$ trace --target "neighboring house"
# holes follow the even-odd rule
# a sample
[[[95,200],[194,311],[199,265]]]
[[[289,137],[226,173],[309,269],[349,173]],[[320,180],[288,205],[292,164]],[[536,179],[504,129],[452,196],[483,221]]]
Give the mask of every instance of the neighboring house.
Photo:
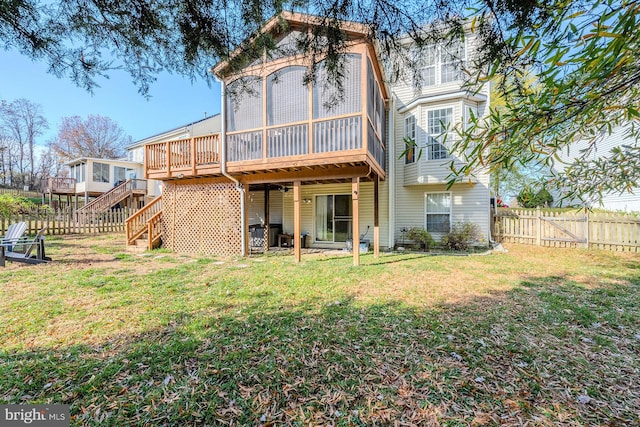
[[[374,254],[381,248],[393,248],[400,239],[401,229],[421,225],[439,239],[456,222],[474,222],[480,227],[486,244],[489,238],[489,174],[480,171],[472,179],[447,188],[449,162],[453,160],[449,150],[453,135],[448,126],[467,119],[469,111],[482,115],[488,102],[488,88],[473,95],[461,89],[461,69],[472,48],[472,39],[443,48],[435,45],[429,61],[424,62],[422,89],[417,92],[412,82],[400,81],[387,84],[377,47],[368,37],[368,29],[355,23],[344,23],[343,28],[348,39],[345,66],[344,94],[340,102],[334,102],[335,89],[326,85],[327,77],[322,60],[318,65],[318,75],[313,85],[302,84],[310,59],[291,51],[292,40],[317,22],[314,16],[286,12],[280,16],[288,22],[287,31],[280,34],[277,17],[264,26],[278,38],[280,50],[270,58],[246,66],[241,73],[231,73],[224,61],[213,69],[223,82],[222,130],[219,134],[155,142],[144,139],[146,178],[163,181],[161,216],[156,204],[147,218],[161,218],[162,225],[154,235],[162,236],[163,245],[176,252],[196,252],[229,255],[246,254],[250,242],[248,230],[261,227],[265,246],[291,242],[291,235],[306,237],[293,240],[295,258],[300,259],[300,243],[319,248],[342,248],[352,243],[357,249],[361,239],[373,243]],[[412,137],[424,154],[401,155],[406,149],[403,137]],[[129,239],[146,231],[146,223],[128,233]],[[359,251],[354,251],[354,262],[358,263]],[[452,134],[445,141],[443,132]],[[225,97],[226,90],[234,95]]]
[[[579,157],[585,160],[594,160],[600,157],[610,157],[612,149],[626,145],[633,145],[635,142],[624,137],[628,127],[622,126],[614,129],[612,133],[597,141],[594,147],[589,150],[589,144],[584,141],[579,141],[563,149],[559,154],[559,161],[554,164],[555,173],[561,173],[566,169]],[[587,204],[589,208],[599,208],[611,211],[640,212],[640,182],[631,192],[615,193],[610,192],[602,194],[602,200]],[[575,200],[562,200],[563,195],[561,191],[554,191],[552,194],[558,205],[570,206],[582,203]],[[586,149],[587,156],[582,157]]]
[[[82,157],[70,161],[65,164],[70,170],[69,177],[59,177],[49,178],[45,190],[49,195],[51,201],[53,195],[65,195],[70,203],[74,201],[77,208],[79,199],[83,199],[86,205],[90,198],[97,198],[110,191],[127,180],[140,180],[136,184],[136,189],[133,193],[133,198],[138,206],[144,205],[145,197],[152,194],[147,193],[144,181],[144,167],[142,163],[118,159],[105,159],[86,157]]]

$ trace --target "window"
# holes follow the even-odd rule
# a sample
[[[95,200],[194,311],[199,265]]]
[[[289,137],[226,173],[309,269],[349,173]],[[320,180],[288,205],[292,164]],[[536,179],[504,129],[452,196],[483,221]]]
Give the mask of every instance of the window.
[[[352,236],[352,201],[350,195],[324,195],[316,197],[316,241],[323,242],[344,242]]]
[[[427,112],[427,156],[428,160],[436,160],[449,158],[449,152],[445,145],[446,139],[452,122],[453,110],[452,108],[444,108],[446,109],[431,110]]]
[[[109,165],[101,163],[93,163],[93,182],[103,182],[107,183],[110,182],[109,177]]]
[[[451,193],[447,192],[440,192],[438,193],[425,193],[425,229],[431,233],[446,233],[450,232],[451,226]]]
[[[133,169],[115,166],[114,169],[114,183],[120,183],[127,180],[129,175],[133,172]]]
[[[413,77],[415,87],[420,88],[426,86],[431,86],[463,80],[464,76],[463,71],[466,59],[466,46],[464,40],[453,40],[442,45],[428,45],[420,48],[414,47],[411,57],[414,63],[418,65]]]
[[[463,41],[457,40],[450,43],[442,47],[441,52],[441,83],[447,83],[462,80],[463,78],[463,70],[465,58],[465,45]]]
[[[436,79],[437,49],[436,45],[430,45],[425,47],[420,51],[416,50],[414,54],[417,63],[420,64],[418,80],[419,78],[419,86],[431,86],[436,84]]]
[[[405,127],[404,132],[406,147],[405,164],[409,164],[415,162],[415,152],[417,147],[416,134],[416,121],[415,116],[411,114],[405,118]],[[413,143],[408,142],[407,139],[411,139]]]

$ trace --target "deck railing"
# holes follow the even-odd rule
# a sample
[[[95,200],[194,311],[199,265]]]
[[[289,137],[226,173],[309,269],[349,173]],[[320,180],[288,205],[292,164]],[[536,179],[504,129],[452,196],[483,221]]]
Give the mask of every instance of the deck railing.
[[[146,168],[150,171],[165,171],[196,168],[199,166],[204,166],[219,163],[220,159],[220,141],[219,134],[176,140],[146,145],[145,152]]]
[[[300,122],[283,126],[272,126],[265,129],[256,129],[226,133],[227,161],[237,167],[239,162],[247,162],[255,169],[256,161],[295,158],[296,163],[305,155],[311,162],[316,154],[326,159],[328,153],[347,153],[351,155],[360,155],[368,152],[384,171],[386,153],[384,145],[370,126],[366,129],[368,137],[364,139],[363,117],[360,113],[335,118],[323,119],[316,119],[310,122]],[[220,173],[215,170],[220,161],[220,135],[176,140],[146,145],[146,167],[150,177],[169,178],[184,175],[193,176]]]
[[[46,192],[75,192],[76,180],[75,178],[65,177],[48,177],[47,183]]]

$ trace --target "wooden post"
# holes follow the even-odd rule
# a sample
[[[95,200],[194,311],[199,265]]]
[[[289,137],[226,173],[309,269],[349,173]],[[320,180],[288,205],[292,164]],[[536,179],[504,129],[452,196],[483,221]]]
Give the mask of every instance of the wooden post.
[[[373,250],[374,254],[374,258],[379,258],[380,235],[379,226],[379,176],[376,175],[374,182],[374,228],[373,232],[374,238],[374,245]]]
[[[586,216],[585,223],[585,234],[586,246],[587,250],[589,248],[590,240],[590,226],[589,209],[585,207],[585,212]]]
[[[244,247],[244,252],[246,256],[250,256],[249,237],[250,235],[248,230],[249,210],[249,192],[250,186],[245,184],[245,189],[242,193],[242,197],[244,197],[245,210],[244,211],[244,218],[241,218],[245,225],[245,232],[243,237],[242,235],[242,240]]]
[[[196,139],[193,137],[191,137],[191,152],[192,174],[194,176],[196,176],[196,160],[197,162],[196,153]]]
[[[536,210],[537,223],[536,238],[536,245],[541,247],[542,223],[541,211],[540,207],[537,207]]]
[[[263,247],[265,252],[269,251],[270,243],[270,221],[269,198],[270,195],[269,190],[269,184],[265,184],[264,197],[264,212],[265,216],[264,223],[264,245]]]
[[[360,260],[360,240],[359,229],[360,231],[359,222],[359,187],[360,179],[360,177],[352,178],[352,223],[353,245],[353,262],[354,266],[359,266]]]
[[[166,160],[167,176],[170,177],[171,177],[171,156],[170,145],[170,141],[167,141],[166,144]]]
[[[293,186],[294,210],[294,234],[293,238],[294,244],[294,259],[298,264],[301,260],[301,193],[301,181],[294,181]]]

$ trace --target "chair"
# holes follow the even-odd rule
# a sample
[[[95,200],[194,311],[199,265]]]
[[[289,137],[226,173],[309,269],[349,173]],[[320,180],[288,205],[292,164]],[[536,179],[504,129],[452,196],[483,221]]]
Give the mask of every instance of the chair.
[[[10,225],[7,229],[5,236],[0,238],[0,245],[5,245],[10,248],[11,245],[19,240],[23,236],[27,229],[27,224],[24,222],[18,222]]]
[[[0,243],[0,266],[4,267],[6,259],[13,262],[20,262],[30,264],[46,263],[52,259],[45,256],[44,235],[47,227],[41,229],[34,238],[22,237],[10,243]],[[36,249],[36,254],[32,255],[33,249]],[[21,251],[17,251],[16,248],[21,248]]]

